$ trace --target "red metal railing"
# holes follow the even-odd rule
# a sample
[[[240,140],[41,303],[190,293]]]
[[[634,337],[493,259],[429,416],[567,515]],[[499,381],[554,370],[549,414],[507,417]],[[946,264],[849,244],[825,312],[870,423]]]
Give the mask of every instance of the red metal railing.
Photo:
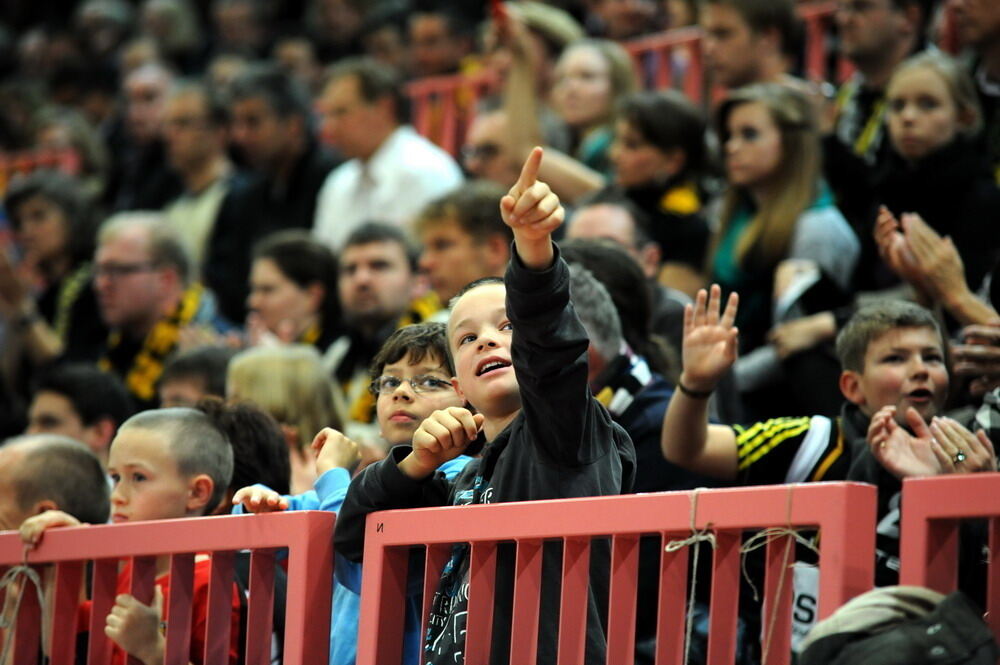
[[[987,604],[987,620],[995,635],[1000,638],[1000,500],[1000,473],[980,473],[969,475],[955,475],[918,479],[909,479],[904,482],[901,509],[901,561],[900,584],[925,586],[943,593],[951,592],[957,588],[959,559],[958,550],[959,522],[964,519],[987,518],[989,522]]]
[[[367,521],[358,651],[358,665],[398,664],[401,650],[409,548],[426,546],[424,581],[424,622],[443,566],[454,543],[469,543],[471,556],[465,654],[466,662],[488,662],[498,542],[516,542],[510,663],[534,663],[539,621],[559,622],[559,664],[583,662],[590,545],[592,537],[612,537],[607,663],[630,663],[634,650],[639,535],[658,533],[664,543],[689,537],[693,530],[709,529],[715,536],[709,634],[730,637],[736,634],[742,535],[747,528],[819,529],[820,588],[818,616],[824,618],[849,599],[871,588],[874,575],[875,487],[850,483],[813,484],[684,492],[382,512],[371,515]],[[790,552],[794,540],[786,530],[767,542],[764,610],[769,638],[768,665],[790,662],[791,607]],[[686,592],[689,569],[689,547],[661,553],[656,661],[662,665],[683,662]],[[539,617],[542,542],[557,539],[564,541],[560,617]],[[711,639],[707,658],[710,665],[734,662],[735,639]]]
[[[0,195],[5,192],[10,181],[15,175],[28,173],[40,169],[52,169],[59,170],[71,175],[75,175],[79,173],[81,166],[81,157],[74,148],[63,148],[61,149],[49,149],[31,150],[9,153],[0,152]]]
[[[189,651],[192,571],[195,553],[212,552],[212,568],[209,592],[205,665],[228,665],[234,551],[250,549],[251,559],[247,618],[246,665],[270,664],[274,590],[275,550],[288,547],[288,570],[284,646],[284,662],[288,665],[314,665],[328,662],[333,562],[332,534],[335,515],[321,512],[297,512],[251,516],[230,516],[49,530],[38,548],[26,554],[31,565],[55,564],[52,625],[48,648],[51,665],[74,664],[77,612],[86,563],[93,561],[91,622],[87,664],[96,665],[107,663],[111,644],[104,634],[105,618],[114,602],[120,559],[133,559],[132,594],[146,604],[153,596],[155,556],[170,555],[171,591],[164,613],[167,624],[165,664],[186,665]],[[41,633],[40,609],[33,588],[24,593],[17,623],[12,663],[32,665],[37,662]],[[22,563],[25,551],[17,533],[0,534],[0,569]]]

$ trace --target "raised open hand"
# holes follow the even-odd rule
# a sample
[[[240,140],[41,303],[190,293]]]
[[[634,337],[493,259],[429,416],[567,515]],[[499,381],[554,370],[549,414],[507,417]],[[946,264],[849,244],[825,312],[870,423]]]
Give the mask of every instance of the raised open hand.
[[[721,313],[721,288],[717,285],[712,285],[709,291],[699,290],[694,304],[685,306],[682,357],[682,384],[693,391],[710,392],[736,360],[737,352],[738,331],[734,324],[738,305],[738,296],[735,292],[730,295],[725,308]]]

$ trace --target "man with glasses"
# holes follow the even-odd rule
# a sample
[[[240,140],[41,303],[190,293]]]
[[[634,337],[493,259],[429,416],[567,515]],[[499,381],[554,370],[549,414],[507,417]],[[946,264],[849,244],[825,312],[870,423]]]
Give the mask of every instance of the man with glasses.
[[[100,367],[121,377],[139,409],[157,407],[156,385],[166,360],[177,348],[182,328],[191,325],[204,325],[219,331],[225,326],[216,313],[214,298],[198,283],[189,281],[190,263],[182,243],[175,232],[156,213],[119,213],[105,223],[99,231],[94,270],[94,286],[102,319],[111,331],[99,363]]]
[[[466,143],[462,150],[463,165],[468,173],[477,178],[490,180],[506,188],[516,181],[520,172],[520,166],[508,146],[508,121],[506,112],[498,109],[478,113],[469,127],[466,138]]]

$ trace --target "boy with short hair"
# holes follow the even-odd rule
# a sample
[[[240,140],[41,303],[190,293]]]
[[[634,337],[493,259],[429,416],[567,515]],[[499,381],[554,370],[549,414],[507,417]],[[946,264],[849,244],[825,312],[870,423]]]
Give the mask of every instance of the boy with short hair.
[[[107,470],[114,483],[111,497],[112,523],[118,523],[203,516],[210,513],[224,496],[233,470],[232,450],[228,441],[204,413],[187,407],[141,412],[123,423],[111,446]],[[125,665],[126,653],[149,665],[162,664],[165,644],[160,629],[163,608],[169,595],[169,556],[160,556],[156,562],[156,587],[153,606],[144,605],[129,594],[132,566],[126,565],[119,575],[116,603],[107,617],[105,632],[115,643],[112,665]],[[202,663],[205,644],[210,558],[200,555],[195,559],[190,658],[195,665]],[[26,543],[37,544],[46,529],[61,526],[80,526],[80,521],[65,512],[51,510],[27,520],[21,525],[21,534]],[[240,599],[234,584],[230,636],[230,662],[235,663],[239,657]],[[90,603],[86,602],[81,608],[80,627],[89,625]]]
[[[495,279],[473,283],[454,299],[448,325],[449,348],[456,367],[454,388],[477,412],[455,407],[434,412],[415,432],[412,447],[396,446],[385,460],[368,468],[351,483],[334,535],[339,553],[351,560],[362,560],[365,519],[370,512],[394,508],[440,506],[619,494],[632,489],[635,455],[630,439],[590,394],[587,379],[587,337],[570,304],[568,271],[550,237],[564,218],[558,198],[536,177],[543,153],[537,147],[528,158],[518,181],[500,202],[503,219],[513,230],[515,252],[502,284]],[[456,546],[433,599],[425,650],[427,663],[461,663],[463,652],[469,561],[467,546]],[[557,606],[561,547],[548,545],[543,556],[538,662],[555,662],[557,622],[553,615]],[[492,663],[506,660],[512,609],[508,595],[500,591],[512,583],[513,559],[506,548],[499,554]],[[586,663],[603,663],[606,647],[601,618],[608,571],[595,566],[588,598]],[[471,461],[452,482],[434,470],[478,441],[481,431],[486,441],[481,458]]]
[[[390,336],[373,360],[370,370],[370,389],[376,400],[376,415],[381,435],[390,446],[410,445],[414,432],[423,420],[436,410],[462,406],[462,401],[450,383],[454,372],[447,349],[445,324],[431,322],[405,326]],[[283,496],[267,487],[257,485],[240,489],[233,497],[234,512],[264,513],[279,510],[322,510],[339,512],[351,480],[350,469],[358,463],[358,445],[336,430],[324,428],[313,441],[318,475],[314,490],[296,496]],[[330,665],[353,665],[356,656],[360,582],[360,567],[348,561],[338,561],[336,568],[337,584],[334,588],[330,660]],[[405,663],[418,663],[419,625],[414,609],[406,644]],[[438,470],[448,478],[453,478],[472,458],[463,455],[443,463]]]
[[[692,471],[751,485],[846,480],[872,483],[878,487],[878,513],[876,585],[896,584],[898,579],[899,497],[902,477],[996,469],[996,461],[990,440],[982,430],[974,434],[956,421],[941,415],[949,384],[942,336],[936,320],[926,309],[904,301],[882,301],[859,309],[837,337],[837,350],[842,366],[840,389],[847,401],[838,420],[820,416],[773,419],[747,426],[708,425],[708,401],[716,385],[735,361],[738,332],[734,325],[738,299],[734,292],[722,311],[720,288],[713,284],[709,294],[701,289],[694,305],[685,306],[683,370],[664,418],[661,443],[665,458]]]

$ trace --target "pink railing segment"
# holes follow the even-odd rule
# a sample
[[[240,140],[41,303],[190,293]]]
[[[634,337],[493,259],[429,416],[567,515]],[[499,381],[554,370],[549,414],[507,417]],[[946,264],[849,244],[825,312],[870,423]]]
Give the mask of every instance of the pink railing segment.
[[[582,663],[591,538],[612,537],[607,644],[607,663],[633,662],[639,535],[660,534],[662,544],[689,537],[692,529],[708,529],[715,534],[709,632],[721,638],[710,640],[708,665],[734,662],[741,555],[741,533],[762,528],[818,529],[820,558],[819,618],[826,617],[847,600],[871,588],[874,575],[875,487],[850,483],[821,483],[798,485],[713,490],[381,512],[370,515],[367,522],[358,652],[358,665],[385,665],[400,662],[409,548],[426,546],[424,578],[424,623],[434,589],[453,543],[470,543],[470,575],[465,662],[488,662],[498,542],[516,542],[515,580],[510,663],[535,663],[538,621],[557,621],[556,617],[539,617],[542,542],[558,539],[564,542],[558,663]],[[656,663],[670,665],[683,663],[686,598],[690,548],[661,553]],[[788,548],[795,546],[787,531],[767,543],[764,607],[769,643],[768,665],[787,664],[790,658],[791,586]]]
[[[947,594],[956,589],[958,580],[958,537],[960,520],[986,518],[989,524],[988,556],[987,613],[986,619],[996,636],[1000,639],[1000,500],[1000,473],[978,473],[905,480],[903,487],[901,510],[901,561],[900,584],[925,586]]]
[[[47,532],[38,548],[27,553],[27,561],[41,571],[43,564],[55,564],[51,599],[53,620],[48,642],[50,665],[73,665],[78,607],[86,562],[93,561],[91,622],[87,664],[102,665],[108,662],[110,642],[104,635],[105,618],[114,602],[120,560],[131,558],[133,565],[132,594],[146,604],[152,599],[156,556],[170,555],[171,593],[164,611],[167,624],[165,665],[185,665],[189,659],[192,572],[195,553],[212,553],[212,568],[209,592],[205,665],[228,665],[234,552],[240,550],[251,550],[249,596],[247,604],[245,658],[246,665],[270,664],[276,549],[288,548],[284,659],[285,665],[320,665],[328,662],[333,562],[332,534],[335,516],[331,513],[308,511],[251,516],[231,516],[57,529]],[[24,593],[17,624],[12,662],[21,665],[34,665],[38,659],[41,632],[41,613],[33,587]],[[0,534],[0,571],[21,563],[26,555],[17,533]]]
[[[50,169],[59,170],[71,175],[75,175],[79,173],[81,166],[81,158],[77,151],[71,147],[61,149],[46,149],[28,150],[17,152],[0,152],[0,193],[5,191],[11,179],[18,174],[25,174],[40,169]]]

